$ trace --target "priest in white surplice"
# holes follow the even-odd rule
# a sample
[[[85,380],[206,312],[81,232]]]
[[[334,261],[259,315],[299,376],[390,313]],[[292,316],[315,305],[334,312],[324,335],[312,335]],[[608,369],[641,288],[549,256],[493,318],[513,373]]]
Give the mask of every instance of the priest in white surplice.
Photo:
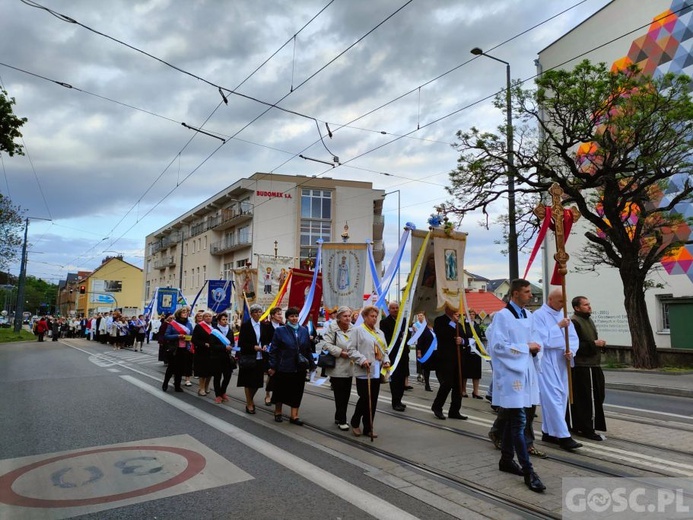
[[[570,319],[563,315],[564,298],[561,289],[554,289],[549,294],[547,303],[534,313],[535,328],[540,336],[543,355],[540,362],[539,383],[542,414],[542,441],[559,444],[561,448],[568,450],[578,449],[582,445],[571,438],[565,419],[568,401],[568,362],[573,363],[573,357],[579,345],[579,340],[574,326]],[[566,327],[568,331],[569,351],[566,353]]]

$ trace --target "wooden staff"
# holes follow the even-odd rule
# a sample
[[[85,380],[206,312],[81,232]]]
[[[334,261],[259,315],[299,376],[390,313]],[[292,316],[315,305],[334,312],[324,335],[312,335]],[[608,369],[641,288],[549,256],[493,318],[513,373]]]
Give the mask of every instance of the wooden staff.
[[[458,346],[456,342],[457,353],[458,377],[459,377],[458,382],[459,387],[460,399],[462,399],[462,395],[464,394],[462,382],[462,342]],[[460,292],[460,297],[458,311],[459,317],[455,327],[456,331],[456,340],[461,337],[459,331],[459,320],[462,316],[463,304],[463,294],[464,293]],[[463,289],[459,290],[462,291]]]
[[[373,426],[374,419],[372,410],[371,389],[371,381],[370,377],[371,367],[369,362],[367,369],[367,386],[368,402],[368,406],[370,430],[370,438],[372,443],[374,441],[373,432]]]
[[[548,191],[552,198],[551,213],[551,217],[554,223],[554,231],[556,246],[556,252],[554,256],[558,266],[557,271],[561,278],[561,284],[563,303],[563,314],[564,318],[568,317],[566,286],[567,263],[570,257],[565,250],[565,236],[564,219],[565,209],[562,204],[562,200],[564,192],[557,183],[553,183]],[[568,378],[569,404],[573,405],[572,374],[570,360],[566,358]],[[545,218],[547,207],[541,204],[537,206],[534,212],[541,219]],[[569,327],[564,327],[565,341],[565,352],[570,353],[569,336]],[[580,216],[579,211],[574,207],[569,208],[573,215],[573,222],[577,221]]]

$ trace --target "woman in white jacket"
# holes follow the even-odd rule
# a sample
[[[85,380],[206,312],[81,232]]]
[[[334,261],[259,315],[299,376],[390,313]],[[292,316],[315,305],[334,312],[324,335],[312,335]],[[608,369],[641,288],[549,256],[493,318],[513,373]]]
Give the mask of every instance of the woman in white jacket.
[[[335,400],[335,414],[334,419],[340,430],[346,431],[350,428],[347,422],[347,408],[352,386],[353,370],[352,362],[348,354],[348,346],[353,327],[351,320],[352,311],[349,307],[343,306],[337,310],[336,319],[331,320],[328,330],[323,336],[322,341],[316,345],[318,349],[327,351],[335,358],[335,368],[326,368],[326,374],[330,377],[330,381]]]
[[[380,386],[380,367],[388,368],[391,364],[386,352],[387,346],[384,334],[376,328],[380,311],[376,306],[368,306],[362,309],[363,324],[353,328],[348,345],[348,355],[354,362],[354,372],[359,399],[351,421],[352,431],[355,436],[368,435],[374,438],[378,436],[372,430],[372,423],[376,408]],[[363,420],[363,431],[359,428]]]

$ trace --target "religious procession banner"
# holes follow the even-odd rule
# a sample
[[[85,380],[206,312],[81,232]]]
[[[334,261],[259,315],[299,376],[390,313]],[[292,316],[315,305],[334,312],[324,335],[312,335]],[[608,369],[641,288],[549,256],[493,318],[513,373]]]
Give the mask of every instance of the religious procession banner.
[[[159,288],[157,291],[157,313],[162,314],[166,313],[171,314],[177,309],[179,291],[178,289],[170,288]]]
[[[314,274],[312,270],[292,269],[291,285],[289,296],[289,307],[303,308],[307,296],[310,291]],[[312,317],[313,323],[316,323],[319,315],[319,311],[322,300],[322,278],[319,273],[317,279],[315,288],[313,301],[307,317]]]
[[[331,309],[341,306],[346,306],[357,309],[362,306],[365,283],[367,263],[367,245],[355,243],[322,243],[322,270],[323,284],[322,288],[324,307]]]
[[[244,293],[248,303],[251,305],[256,302],[257,292],[257,280],[258,274],[257,269],[243,268],[243,269],[234,269],[234,278],[236,290],[236,299],[238,303],[238,307],[242,308],[244,300]]]
[[[428,318],[432,318],[443,311],[445,305],[458,309],[464,293],[463,263],[467,234],[462,232],[440,229],[433,229],[431,233],[431,239],[426,246],[419,276],[414,285],[413,313],[425,312]],[[412,233],[412,264],[422,245],[427,233],[415,229]]]
[[[207,307],[213,312],[218,313],[228,309],[231,305],[231,301],[232,285],[230,280],[208,280],[208,284]]]
[[[293,257],[266,255],[258,255],[257,269],[258,285],[256,295],[255,302],[266,308],[273,302],[279,290],[287,279],[289,271],[293,267],[294,263]]]

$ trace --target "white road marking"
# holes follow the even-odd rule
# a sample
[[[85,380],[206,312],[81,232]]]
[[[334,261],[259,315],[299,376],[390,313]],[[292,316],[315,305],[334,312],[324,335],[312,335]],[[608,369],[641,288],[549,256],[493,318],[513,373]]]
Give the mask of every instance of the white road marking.
[[[377,518],[397,520],[408,519],[416,520],[416,517],[376,496],[308,462],[216,417],[193,406],[162,392],[132,376],[125,375],[120,377],[136,386],[142,390],[206,424],[212,427],[308,480],[363,511]]]

